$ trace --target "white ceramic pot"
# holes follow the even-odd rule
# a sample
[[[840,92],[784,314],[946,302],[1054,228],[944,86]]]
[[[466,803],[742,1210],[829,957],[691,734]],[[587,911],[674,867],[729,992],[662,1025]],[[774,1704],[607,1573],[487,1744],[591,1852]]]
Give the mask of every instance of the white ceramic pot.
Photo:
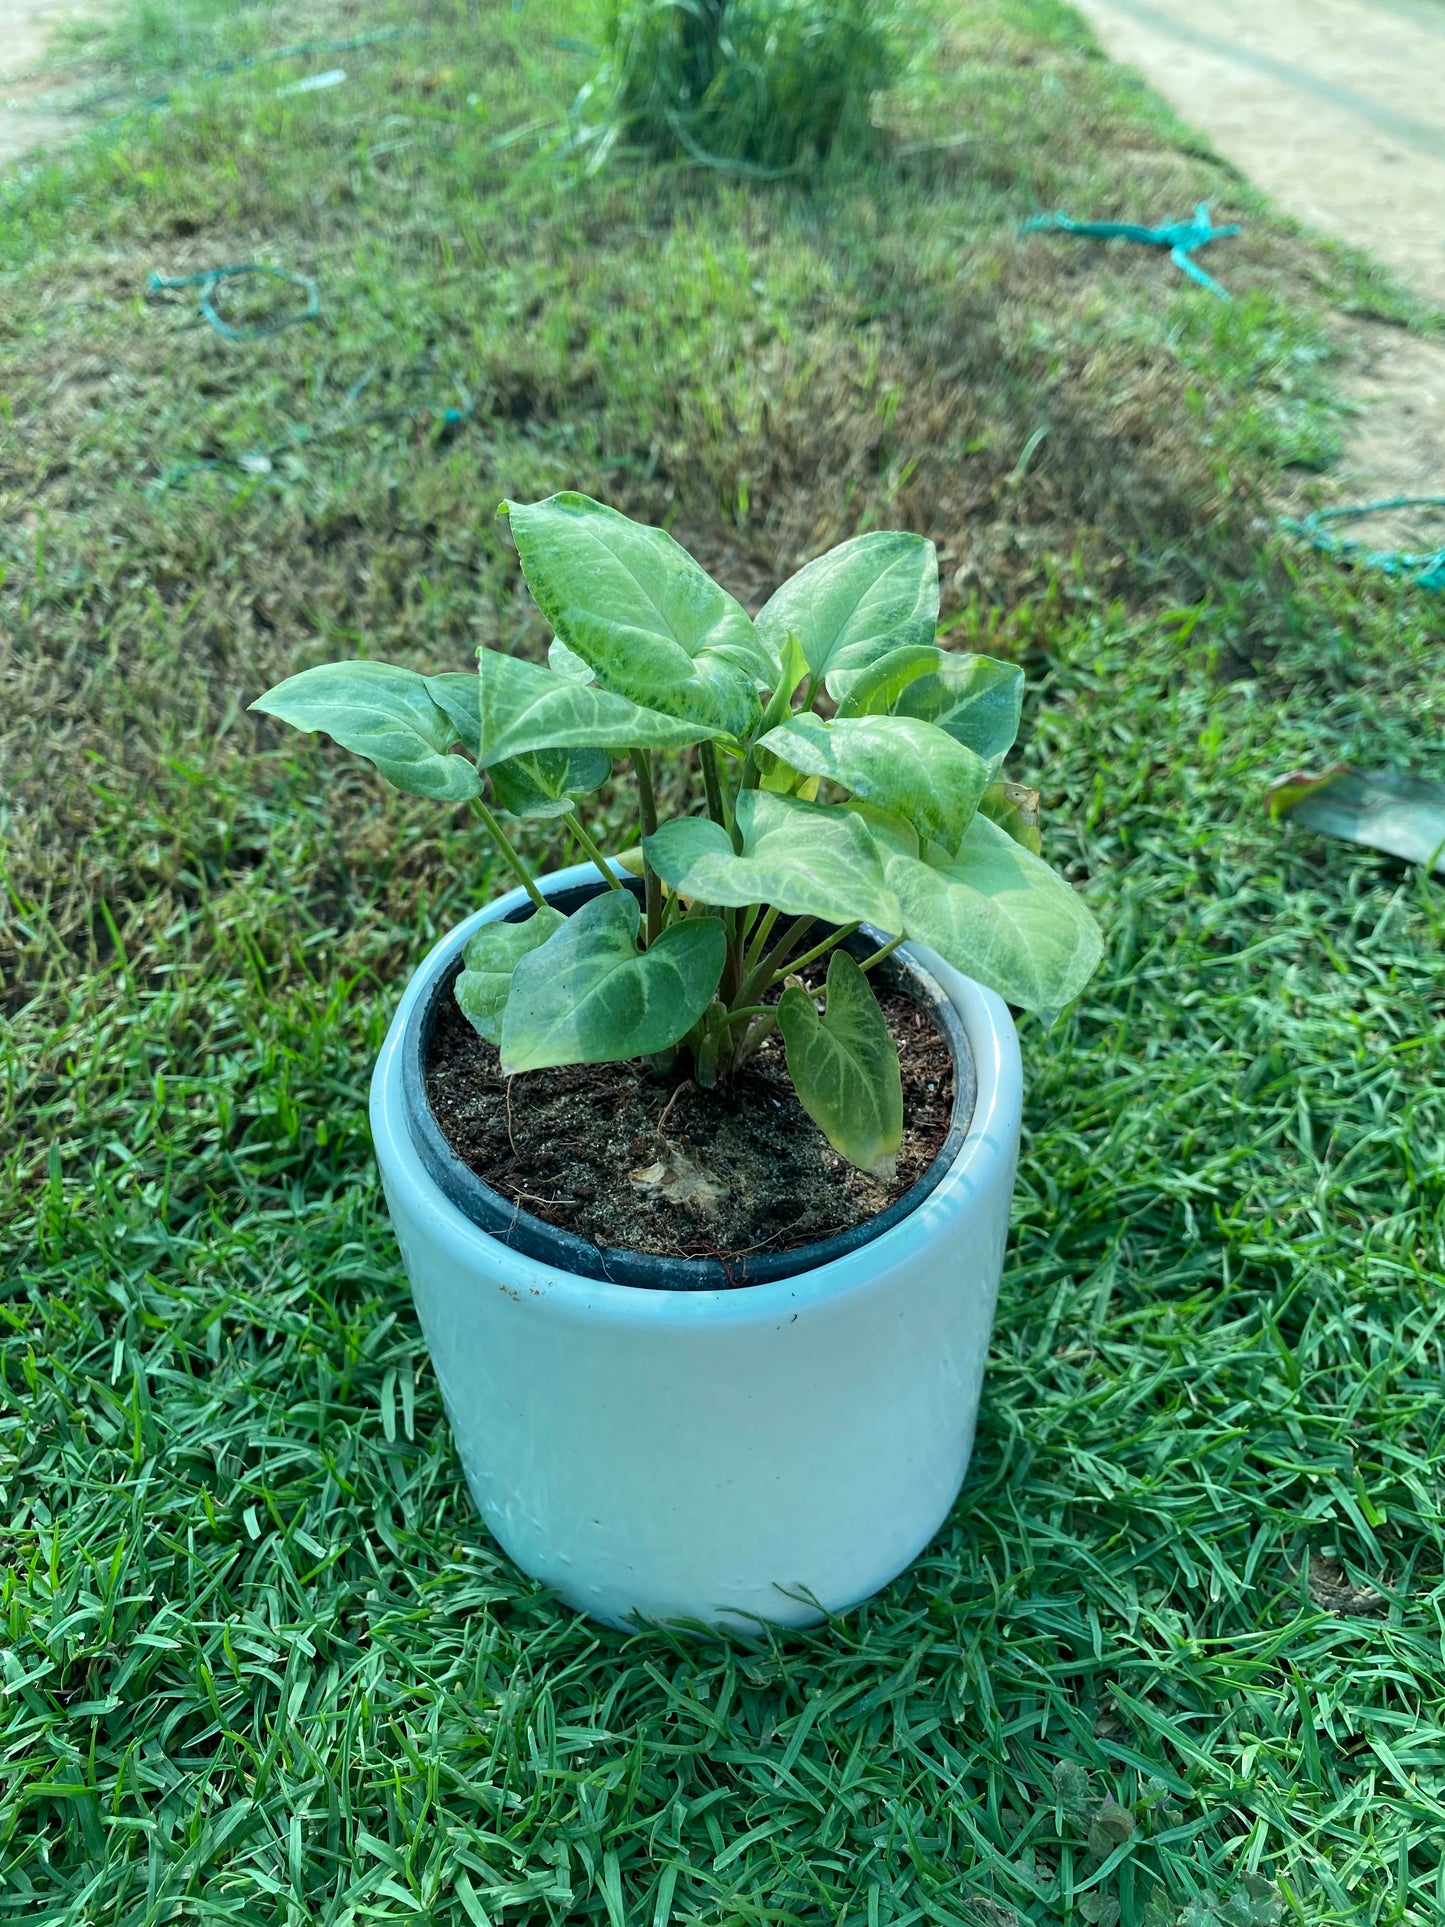
[[[502,1243],[464,1216],[427,1171],[408,1121],[402,1063],[410,1016],[480,923],[519,910],[526,898],[514,891],[442,938],[411,980],[387,1036],[372,1081],[371,1124],[388,1204],[467,1482],[486,1523],[512,1560],[581,1611],[616,1626],[641,1618],[805,1625],[864,1600],[905,1569],[934,1536],[957,1496],[969,1461],[1008,1228],[1020,1124],[1021,1072],[1016,1033],[1004,1002],[927,952],[915,952],[957,1010],[973,1053],[978,1093],[963,1145],[922,1205],[873,1240],[828,1264],[773,1282],[697,1292],[646,1289],[556,1269]],[[584,867],[545,880],[548,893],[590,881]]]

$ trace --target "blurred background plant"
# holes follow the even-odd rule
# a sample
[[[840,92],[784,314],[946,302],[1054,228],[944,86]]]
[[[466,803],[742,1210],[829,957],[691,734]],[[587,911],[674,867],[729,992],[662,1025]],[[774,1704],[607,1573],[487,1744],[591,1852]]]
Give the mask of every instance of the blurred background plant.
[[[578,100],[583,111],[596,99],[606,104],[601,124],[584,131],[598,166],[621,138],[667,153],[744,172],[789,173],[836,151],[863,149],[876,135],[870,111],[874,96],[897,80],[903,67],[903,37],[898,9],[875,0],[614,0],[608,11],[604,67]]]

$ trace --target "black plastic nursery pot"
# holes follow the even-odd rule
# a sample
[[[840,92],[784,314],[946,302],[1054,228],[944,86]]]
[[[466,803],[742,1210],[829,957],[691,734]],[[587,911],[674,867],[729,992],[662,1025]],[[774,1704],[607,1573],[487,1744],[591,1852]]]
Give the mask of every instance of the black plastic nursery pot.
[[[742,1255],[734,1259],[670,1257],[599,1245],[541,1219],[487,1184],[453,1151],[432,1110],[426,1090],[426,1068],[436,1026],[464,966],[460,954],[440,966],[411,1011],[402,1046],[402,1087],[408,1131],[423,1166],[444,1197],[472,1223],[512,1250],[570,1275],[660,1291],[711,1291],[784,1280],[829,1264],[872,1242],[919,1208],[953,1165],[968,1133],[976,1102],[977,1078],[970,1044],[956,1007],[930,973],[903,949],[878,966],[878,982],[904,993],[929,1016],[947,1043],[953,1065],[954,1103],[946,1138],[926,1172],[888,1208],[861,1224],[828,1239],[779,1252]],[[545,877],[539,885],[555,908],[569,915],[604,889],[602,882],[550,888]],[[864,925],[843,946],[857,957],[867,956],[889,939]],[[506,921],[522,922],[533,913],[530,903],[509,912]],[[627,886],[640,898],[641,882],[628,878]]]

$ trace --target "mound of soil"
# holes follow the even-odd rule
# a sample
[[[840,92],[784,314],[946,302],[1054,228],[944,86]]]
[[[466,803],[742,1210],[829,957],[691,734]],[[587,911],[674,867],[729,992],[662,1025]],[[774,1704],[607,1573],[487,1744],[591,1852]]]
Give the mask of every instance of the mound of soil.
[[[731,1259],[815,1243],[854,1228],[886,1209],[926,1173],[943,1145],[953,1116],[954,1074],[948,1043],[928,1013],[900,991],[880,987],[880,1002],[900,1053],[906,1126],[895,1177],[887,1184],[871,1178],[837,1156],[800,1104],[786,1069],[782,1039],[775,1033],[728,1087],[702,1092],[682,1073],[658,1080],[634,1063],[567,1067],[502,1078],[497,1051],[476,1033],[449,996],[437,1018],[425,1066],[427,1096],[435,1118],[455,1154],[492,1188],[548,1223],[603,1246],[674,1257]]]

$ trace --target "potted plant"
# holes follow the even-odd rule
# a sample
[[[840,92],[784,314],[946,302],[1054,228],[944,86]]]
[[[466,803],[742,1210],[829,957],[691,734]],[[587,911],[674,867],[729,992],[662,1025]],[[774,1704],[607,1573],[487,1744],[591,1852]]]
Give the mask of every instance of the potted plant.
[[[1006,1238],[1022,1097],[1017,1041],[1007,1004],[1052,1014],[1078,994],[1101,954],[1091,913],[1039,855],[1036,797],[998,774],[1018,727],[1023,677],[1013,665],[939,648],[937,563],[931,543],[907,532],[870,532],[811,562],[752,618],[669,536],[573,492],[505,508],[531,594],[555,633],[547,667],[483,647],[476,672],[427,675],[368,660],[313,667],[272,689],[255,707],[362,754],[403,791],[473,810],[518,883],[439,942],[407,986],[373,1076],[372,1127],[389,1207],[468,1483],[489,1526],[516,1562],[593,1616],[803,1623],[868,1596],[918,1555],[957,1497],[969,1455]],[[631,775],[637,847],[608,858],[582,814],[622,759]],[[518,821],[564,827],[586,863],[536,877],[512,841]]]

